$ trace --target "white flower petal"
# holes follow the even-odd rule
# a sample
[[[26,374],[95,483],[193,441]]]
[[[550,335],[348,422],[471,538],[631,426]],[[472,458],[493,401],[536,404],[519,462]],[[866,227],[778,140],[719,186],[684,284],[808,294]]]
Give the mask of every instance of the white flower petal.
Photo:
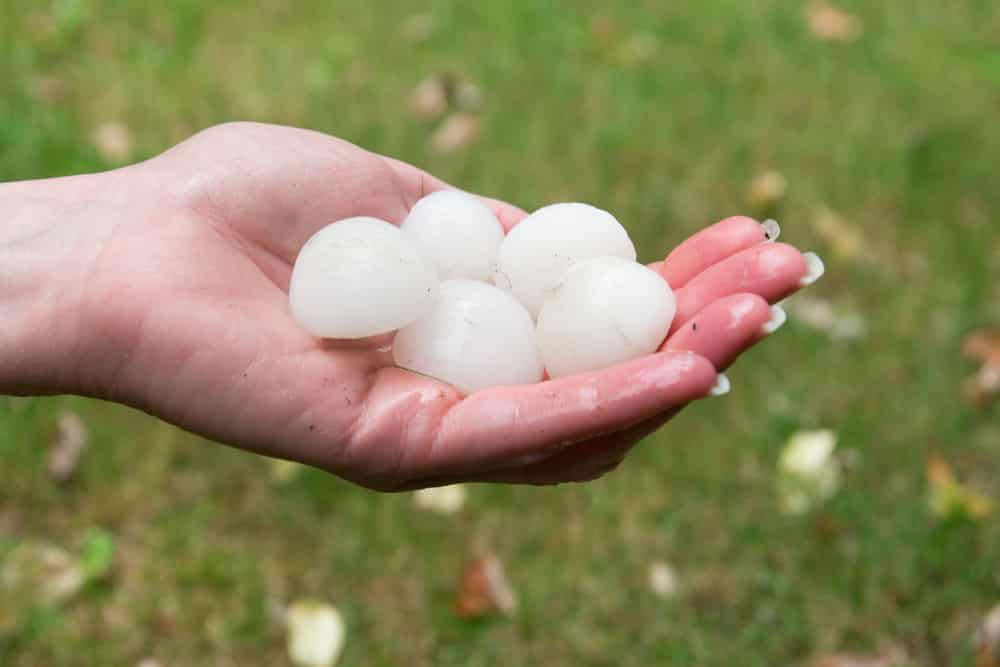
[[[345,636],[345,627],[342,617],[336,608],[328,604],[311,600],[298,600],[288,607],[286,618],[288,632],[287,641],[287,649],[291,662],[300,667],[330,667],[338,660],[343,647]]]
[[[418,490],[414,494],[414,503],[418,508],[447,515],[455,514],[461,510],[464,505],[466,497],[466,491],[464,486],[460,484]]]

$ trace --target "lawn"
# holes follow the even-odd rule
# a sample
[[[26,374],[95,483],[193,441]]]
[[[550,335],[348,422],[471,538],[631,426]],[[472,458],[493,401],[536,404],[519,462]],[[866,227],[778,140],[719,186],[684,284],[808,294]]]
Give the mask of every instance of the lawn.
[[[798,665],[827,652],[905,653],[911,665],[974,665],[974,629],[1000,597],[1000,507],[989,517],[940,516],[929,509],[926,467],[932,456],[945,460],[965,487],[1000,504],[1000,406],[980,408],[964,399],[961,382],[976,369],[959,354],[968,331],[1000,322],[1000,8],[994,0],[842,0],[862,30],[829,41],[816,36],[803,1],[779,0],[597,2],[589,0],[287,2],[117,2],[107,0],[5,0],[0,7],[0,181],[106,169],[153,155],[214,122],[248,119],[315,128],[417,164],[460,186],[532,207],[567,199],[591,202],[617,214],[649,262],[700,227],[731,214],[776,215],[785,239],[825,257],[828,272],[782,330],[730,370],[734,391],[724,399],[700,402],[638,448],[622,468],[596,483],[548,488],[469,487],[467,505],[455,516],[421,511],[408,494],[378,496],[311,469],[278,483],[267,460],[212,444],[130,410],[72,397],[0,400],[0,565],[20,544],[44,541],[78,554],[98,530],[115,545],[109,571],[61,604],[0,603],[0,665],[133,665],[150,656],[164,665],[287,665],[281,610],[298,597],[335,603],[347,623],[343,665]],[[844,469],[838,493],[804,515],[783,513],[776,491],[775,467],[789,434],[802,429],[833,429]],[[450,151],[435,150],[431,138],[442,121],[412,113],[409,99],[418,82],[438,74],[475,85],[481,94],[478,137]],[[501,558],[520,602],[513,616],[457,618],[451,606],[464,561],[486,551]],[[65,409],[81,415],[91,439],[72,482],[57,484],[45,471],[56,420]],[[863,317],[864,330],[837,337],[815,314],[818,304]],[[747,196],[755,178],[769,170],[785,175],[788,192],[765,205]],[[678,575],[678,592],[665,598],[651,592],[646,572],[653,561],[668,561]],[[109,122],[127,127],[131,145],[110,146],[95,135]]]

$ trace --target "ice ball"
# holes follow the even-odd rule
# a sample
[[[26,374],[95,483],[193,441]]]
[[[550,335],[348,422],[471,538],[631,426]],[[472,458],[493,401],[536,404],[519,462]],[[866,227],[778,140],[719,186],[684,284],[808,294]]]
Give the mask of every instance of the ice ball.
[[[659,274],[645,266],[619,257],[600,257],[577,262],[566,271],[553,293],[542,306],[537,323],[537,339],[546,370],[554,378],[606,367],[655,352],[667,335],[676,310],[675,298],[669,285]]]
[[[401,230],[436,267],[439,277],[443,280],[462,278],[485,281],[490,281],[495,267],[497,253],[504,236],[503,228],[491,209],[472,195],[457,190],[446,190],[429,194],[417,202],[401,225]]]
[[[291,314],[302,328],[317,337],[355,339],[391,332],[416,320],[430,309],[438,293],[439,280],[432,265],[394,225],[376,218],[356,217],[333,223],[316,232],[303,246],[294,265],[289,288]]]
[[[511,291],[533,316],[537,316],[545,299],[552,294],[564,272],[575,262],[599,256],[616,256],[633,262],[636,258],[636,251],[626,231],[613,215],[601,209],[582,203],[558,203],[541,208],[516,225],[507,235],[500,247],[494,281],[496,285]]]
[[[418,320],[398,332],[393,343],[393,357],[398,366],[444,381],[467,393],[494,386],[528,384],[541,381],[544,371],[534,334],[534,323],[528,312],[510,293],[489,284],[465,279],[443,281],[437,300],[431,310]]]

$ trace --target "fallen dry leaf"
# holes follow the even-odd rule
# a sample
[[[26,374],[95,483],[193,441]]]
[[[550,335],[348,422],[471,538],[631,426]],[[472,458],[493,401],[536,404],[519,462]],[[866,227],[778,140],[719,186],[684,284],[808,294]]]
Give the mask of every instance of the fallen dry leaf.
[[[466,112],[457,112],[448,116],[431,138],[430,143],[433,150],[440,153],[451,153],[461,149],[475,142],[478,138],[480,131],[480,121],[478,117]]]
[[[109,162],[127,162],[131,157],[133,144],[131,132],[127,126],[121,123],[111,122],[97,126],[92,135],[92,142],[102,158]]]
[[[822,206],[812,219],[812,225],[818,234],[839,258],[847,260],[872,259],[867,247],[865,239],[858,227],[830,209]]]
[[[35,95],[41,101],[50,104],[55,104],[64,100],[67,96],[69,91],[69,87],[65,79],[54,75],[47,75],[36,78],[34,82]]]
[[[154,658],[146,658],[139,661],[136,665],[136,667],[162,667],[162,665],[159,661]]]
[[[54,604],[64,601],[77,593],[86,582],[85,572],[76,558],[60,547],[45,542],[27,541],[17,545],[6,558],[0,571],[0,599],[16,599],[37,601],[46,604]]]
[[[651,591],[657,596],[665,599],[675,597],[679,591],[678,579],[675,571],[671,565],[663,561],[655,561],[649,565],[648,580],[648,584]]]
[[[932,456],[927,460],[926,471],[929,488],[928,504],[931,512],[936,516],[943,518],[962,516],[974,519],[985,518],[992,513],[992,503],[989,497],[982,493],[966,486],[959,482],[950,465],[938,456]]]
[[[966,379],[963,386],[966,397],[977,406],[986,407],[1000,395],[1000,328],[985,328],[974,331],[967,335],[963,342],[962,352],[965,357],[980,364],[978,371],[972,376]]]
[[[442,115],[448,110],[449,82],[442,76],[434,76],[426,77],[416,86],[410,96],[410,111],[419,118],[430,119],[436,118]]]
[[[455,615],[465,618],[486,616],[498,613],[509,615],[513,613],[517,606],[516,597],[510,585],[501,562],[496,556],[491,555],[476,560],[468,564],[463,572],[454,604]]]
[[[48,470],[50,477],[59,482],[64,482],[70,479],[76,471],[81,455],[88,443],[88,435],[87,430],[82,420],[77,414],[70,412],[62,412],[57,421],[57,434],[50,448],[48,460]]]
[[[758,211],[769,211],[784,198],[787,192],[788,182],[783,173],[775,170],[767,170],[755,176],[751,182],[747,195],[747,204]]]
[[[294,601],[286,611],[287,637],[287,650],[292,663],[300,667],[331,667],[338,659],[342,651],[346,633],[342,616],[336,608],[329,604],[309,599]]]
[[[819,656],[809,663],[809,667],[903,667],[907,662],[906,657],[899,652],[894,651],[880,656],[865,656],[854,654],[832,654]]]
[[[977,667],[1000,667],[1000,604],[997,604],[986,616],[977,633]]]
[[[466,491],[464,486],[460,484],[422,489],[413,494],[414,503],[418,508],[446,515],[455,514],[461,510],[466,500]]]
[[[827,2],[817,0],[809,4],[806,9],[806,18],[810,29],[814,36],[824,41],[848,43],[855,41],[863,34],[863,24],[859,18]]]
[[[404,20],[400,27],[400,33],[404,40],[415,43],[425,42],[432,36],[435,28],[435,20],[432,14],[416,14],[408,17]]]

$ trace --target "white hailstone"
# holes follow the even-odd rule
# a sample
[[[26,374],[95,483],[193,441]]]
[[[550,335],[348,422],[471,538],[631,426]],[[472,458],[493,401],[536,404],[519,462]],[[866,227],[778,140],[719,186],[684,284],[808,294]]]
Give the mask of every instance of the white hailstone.
[[[306,242],[296,260],[291,277],[289,296],[293,318],[307,331],[316,337],[355,339],[391,332],[416,320],[430,308],[436,298],[439,284],[435,270],[398,228],[385,221],[368,217],[357,217],[336,222],[321,229]]]
[[[538,317],[537,340],[546,369],[553,378],[601,368],[653,353],[665,339],[676,311],[675,298],[669,285],[659,274],[645,266],[619,257],[599,257],[576,263],[565,273],[553,294],[544,304]]]
[[[417,321],[399,331],[393,342],[393,356],[398,366],[450,383],[467,394],[492,386],[526,384],[541,381],[544,372],[534,336],[534,325],[528,311],[507,292],[488,284],[464,279],[443,282],[436,302],[431,310]]]
[[[503,228],[491,209],[475,197],[460,191],[451,190],[436,192],[426,196],[416,203],[400,227],[402,231],[435,266],[441,280],[461,278],[490,282],[494,270],[497,253],[504,236]]]
[[[625,229],[610,213],[583,203],[560,203],[541,208],[516,225],[507,235],[500,247],[494,279],[496,285],[511,291],[536,318],[543,302],[552,293],[566,269],[575,262],[602,256],[616,256],[635,262],[636,251]]]

